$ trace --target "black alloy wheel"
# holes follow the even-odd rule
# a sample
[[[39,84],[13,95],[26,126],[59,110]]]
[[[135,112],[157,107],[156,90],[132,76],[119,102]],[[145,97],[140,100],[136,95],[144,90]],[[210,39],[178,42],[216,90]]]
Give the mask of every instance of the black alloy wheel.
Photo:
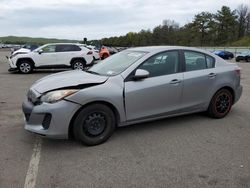
[[[215,94],[210,103],[208,110],[209,115],[214,118],[222,118],[226,116],[229,112],[230,111],[233,104],[233,98],[232,94],[229,90],[225,89],[221,89]]]

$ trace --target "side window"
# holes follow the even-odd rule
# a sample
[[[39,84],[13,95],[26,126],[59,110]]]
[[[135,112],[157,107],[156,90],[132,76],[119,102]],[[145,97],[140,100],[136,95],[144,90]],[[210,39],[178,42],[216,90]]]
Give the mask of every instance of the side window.
[[[204,54],[196,52],[190,51],[184,51],[184,55],[186,68],[186,71],[190,71],[206,69],[207,67],[206,62],[206,58]]]
[[[81,48],[80,47],[76,45],[72,45],[72,51],[81,51]]]
[[[56,47],[56,51],[59,52],[66,52],[77,51],[81,51],[81,48],[75,45],[57,45]]]
[[[56,46],[54,45],[49,45],[47,46],[46,46],[43,48],[42,49],[44,53],[51,53],[55,52]]]
[[[56,51],[59,52],[66,52],[71,51],[71,45],[57,45],[56,47]]]
[[[148,76],[152,77],[166,75],[176,73],[178,72],[178,68],[179,60],[178,51],[167,51],[153,56],[148,59],[142,64],[137,68],[142,69],[149,71],[148,72],[151,74]]]
[[[207,68],[214,68],[215,64],[215,59],[214,58],[210,56],[206,56]]]

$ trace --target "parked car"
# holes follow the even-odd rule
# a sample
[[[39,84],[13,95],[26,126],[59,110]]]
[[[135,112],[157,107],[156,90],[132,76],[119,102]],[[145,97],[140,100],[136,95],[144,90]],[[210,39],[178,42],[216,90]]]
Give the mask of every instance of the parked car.
[[[22,48],[22,45],[16,45],[12,47],[11,50],[11,54],[15,51],[16,51]]]
[[[232,105],[238,101],[242,93],[242,87],[240,84],[240,69],[235,63],[229,63],[211,53],[194,48],[162,46],[164,47],[143,47],[125,50],[114,55],[106,59],[101,63],[97,64],[86,71],[71,71],[54,74],[37,81],[32,85],[23,104],[23,111],[26,118],[25,123],[25,129],[43,136],[53,138],[67,138],[72,135],[77,139],[88,145],[96,145],[105,142],[112,134],[117,127],[174,116],[205,111],[213,118],[222,118],[226,116],[231,109]]]
[[[230,59],[234,58],[234,54],[228,51],[218,50],[213,52],[214,54],[219,56],[220,57],[224,59]]]
[[[241,53],[236,56],[236,61],[238,62],[242,60],[248,62],[250,62],[250,49],[249,51],[245,51]]]
[[[9,63],[10,67],[9,71],[19,71],[24,74],[31,73],[34,69],[55,68],[59,68],[70,67],[73,69],[79,69],[83,70],[86,66],[90,66],[93,62],[92,52],[86,48],[86,50],[79,47],[78,44],[60,43],[53,44],[47,44],[40,47],[36,49],[31,52],[22,54],[14,54],[8,58]]]
[[[36,45],[28,44],[26,45],[25,45],[20,48],[19,46],[19,48],[15,47],[17,48],[12,48],[11,50],[11,54],[12,56],[18,54],[23,54],[28,53],[38,48],[40,46]]]
[[[110,56],[109,50],[106,48],[108,47],[102,46],[100,50],[99,55],[102,60],[105,59]]]
[[[15,51],[24,48],[22,49],[27,49],[31,51],[32,51],[39,47],[39,45],[33,44],[24,44],[26,45],[18,46],[18,45],[11,49],[12,53],[13,52]]]
[[[93,54],[92,55],[94,60],[99,60],[100,58],[99,51],[95,46],[91,46],[83,44],[81,44],[80,47],[90,49],[88,50],[92,51]]]
[[[112,55],[119,52],[116,48],[112,47],[106,47],[108,50],[110,54],[111,55]]]

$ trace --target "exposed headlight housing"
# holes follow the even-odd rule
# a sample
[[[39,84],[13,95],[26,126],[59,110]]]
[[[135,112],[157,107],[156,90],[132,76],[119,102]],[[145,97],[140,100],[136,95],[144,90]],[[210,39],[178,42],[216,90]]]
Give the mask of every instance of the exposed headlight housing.
[[[13,53],[10,57],[10,59],[11,59],[18,55],[23,54],[28,54],[25,52],[19,52],[14,54]]]
[[[80,90],[74,89],[68,89],[66,90],[59,90],[48,92],[41,96],[40,101],[43,102],[50,103],[54,103],[59,101],[65,98],[66,97],[71,95],[75,93]]]
[[[18,55],[20,53],[14,53],[16,54],[12,54],[10,57],[10,59],[11,59]]]

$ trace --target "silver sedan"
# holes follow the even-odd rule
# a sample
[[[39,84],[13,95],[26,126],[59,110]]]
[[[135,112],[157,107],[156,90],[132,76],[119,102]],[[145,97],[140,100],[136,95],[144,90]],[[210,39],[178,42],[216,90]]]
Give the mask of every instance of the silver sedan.
[[[112,134],[116,127],[142,122],[150,121],[163,118],[186,114],[206,111],[208,115],[214,118],[222,118],[228,114],[233,104],[238,101],[242,93],[242,87],[240,84],[240,69],[236,64],[227,62],[209,52],[190,47],[157,46],[159,47],[144,47],[129,49],[116,54],[106,59],[85,72],[81,71],[71,71],[54,74],[41,79],[34,83],[27,94],[27,98],[23,103],[23,110],[25,117],[25,129],[43,136],[53,138],[67,138],[72,136],[87,145],[96,145],[105,142]]]

